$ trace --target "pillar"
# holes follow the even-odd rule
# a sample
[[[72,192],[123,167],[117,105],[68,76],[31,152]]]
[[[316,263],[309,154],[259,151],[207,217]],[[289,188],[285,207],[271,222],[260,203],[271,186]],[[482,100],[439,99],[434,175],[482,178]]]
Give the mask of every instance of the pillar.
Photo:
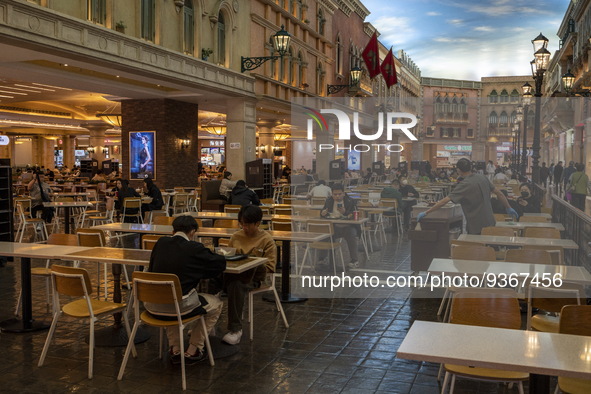
[[[256,123],[259,127],[259,148],[263,147],[264,152],[260,151],[259,157],[264,158],[273,159],[273,149],[274,143],[273,132],[273,128],[266,123],[262,124],[260,123]]]
[[[152,162],[155,182],[161,188],[171,188],[175,186],[183,186],[187,187],[196,186],[198,181],[198,162],[200,158],[198,146],[198,108],[196,104],[166,99],[144,99],[140,100],[125,100],[121,102],[122,116],[122,131],[121,136],[122,177],[130,180],[130,135],[133,133],[155,131]],[[140,187],[141,179],[131,179],[133,187]],[[189,144],[186,148],[180,144],[181,139],[189,140]]]
[[[423,159],[423,142],[419,140],[420,141],[413,141],[412,144],[411,161],[422,161]],[[410,167],[409,165],[409,169],[410,171]]]
[[[245,179],[246,175],[245,170],[245,163],[256,159],[256,107],[254,101],[245,99],[232,99],[227,101],[227,115],[226,119],[227,123],[226,148],[226,166],[233,175],[233,180]],[[267,155],[267,149],[264,154]],[[270,153],[272,158],[272,150]]]
[[[71,169],[74,166],[75,162],[74,149],[75,151],[75,136],[65,135],[59,138],[62,140],[62,146],[64,158],[64,165]]]
[[[105,156],[103,152],[103,148],[105,147],[104,139],[105,141],[105,131],[112,126],[105,124],[87,124],[83,126],[88,129],[90,133],[90,140],[89,142],[90,146],[94,147],[94,153],[90,154],[90,158],[98,161],[98,169],[102,169],[102,163],[105,159]]]
[[[336,145],[334,139],[334,131],[336,128],[334,123],[330,122],[327,132],[317,133],[315,134],[316,152],[316,172],[321,180],[330,180],[330,161],[334,160],[335,154],[334,149],[326,149],[320,150],[320,144],[331,144]]]
[[[472,149],[471,160],[474,161],[485,161],[485,149],[486,147],[484,142],[475,142],[473,143],[472,144]],[[494,159],[493,162],[495,161]]]

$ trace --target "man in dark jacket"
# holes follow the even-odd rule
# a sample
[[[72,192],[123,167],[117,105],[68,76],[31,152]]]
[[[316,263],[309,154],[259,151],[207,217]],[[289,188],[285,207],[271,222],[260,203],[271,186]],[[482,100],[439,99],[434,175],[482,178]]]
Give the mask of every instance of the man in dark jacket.
[[[238,180],[230,195],[229,203],[233,205],[239,205],[243,206],[252,205],[260,205],[260,200],[258,196],[255,192],[248,188],[244,180]]]
[[[545,189],[547,186],[547,182],[549,174],[549,168],[547,167],[545,162],[543,162],[541,167],[540,170],[540,180],[543,184]]]
[[[218,277],[226,268],[225,258],[212,252],[202,244],[191,240],[198,228],[196,220],[190,216],[179,216],[172,223],[174,233],[172,237],[164,237],[159,239],[152,252],[149,267],[149,272],[169,273],[177,275],[181,284],[183,297],[179,302],[180,311],[182,315],[187,315],[192,313],[205,314],[204,319],[208,334],[215,325],[220,315],[223,303],[215,296],[210,294],[198,293],[196,289],[201,279],[208,279]],[[194,363],[206,359],[208,355],[204,351],[204,340],[207,333],[203,333],[201,324],[196,324],[191,333],[189,346],[184,355],[186,363]],[[166,330],[170,347],[171,363],[177,364],[181,363],[181,353],[179,331],[177,326],[173,326]],[[176,316],[176,310],[174,305],[145,303],[146,309],[151,313],[162,316]]]
[[[342,185],[337,184],[332,187],[332,196],[327,199],[323,208],[320,213],[320,217],[337,219],[341,218],[346,219],[352,219],[353,213],[357,209],[355,201],[346,195]],[[336,223],[333,225],[335,238],[344,238],[349,250],[351,260],[348,265],[350,269],[359,267],[358,258],[358,238],[360,234],[360,226],[353,224],[340,224]]]
[[[563,190],[566,190],[567,185],[569,181],[570,177],[576,170],[574,161],[569,161],[569,166],[564,169],[563,176],[563,183],[564,187]]]
[[[559,161],[554,168],[554,172],[553,175],[554,179],[554,183],[556,187],[556,191],[555,189],[556,194],[561,194],[562,190],[562,180],[563,170],[562,161]]]

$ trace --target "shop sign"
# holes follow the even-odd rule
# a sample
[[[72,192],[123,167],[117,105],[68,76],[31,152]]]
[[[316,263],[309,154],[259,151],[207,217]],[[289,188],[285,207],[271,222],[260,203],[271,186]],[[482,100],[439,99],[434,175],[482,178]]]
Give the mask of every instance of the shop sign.
[[[233,142],[229,144],[229,148],[232,149],[240,149],[241,145],[239,142]]]
[[[444,150],[453,151],[472,151],[472,147],[469,145],[444,145]]]

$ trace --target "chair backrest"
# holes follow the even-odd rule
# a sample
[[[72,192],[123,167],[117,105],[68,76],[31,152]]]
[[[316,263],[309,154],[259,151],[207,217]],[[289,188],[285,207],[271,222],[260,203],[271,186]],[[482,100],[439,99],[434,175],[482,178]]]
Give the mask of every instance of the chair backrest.
[[[296,197],[290,197],[284,196],[283,199],[283,203],[286,204],[294,204],[297,199]]]
[[[212,227],[221,228],[239,228],[239,225],[238,220],[226,219],[218,219],[214,221],[214,226]]]
[[[559,332],[565,334],[578,335],[591,336],[591,305],[567,305],[562,308],[560,315]]]
[[[544,238],[561,239],[560,231],[554,228],[538,227],[526,227],[524,233],[524,237]]]
[[[138,301],[161,304],[173,304],[182,299],[182,289],[178,277],[173,274],[145,272],[135,271],[132,275],[134,288],[137,296]]]
[[[188,205],[190,195],[191,194],[182,192],[180,193],[175,194],[173,202],[173,206],[177,207],[186,206]]]
[[[481,232],[481,236],[482,235],[505,236],[514,237],[515,233],[513,229],[508,227],[503,227],[489,226],[491,227],[486,227],[482,228]]]
[[[561,246],[557,246],[535,245],[524,245],[523,249],[528,250],[544,250],[551,254],[552,260],[552,264],[557,265],[562,265],[564,258],[564,248]]]
[[[290,220],[278,219],[273,219],[271,222],[271,230],[278,231],[292,231],[293,226],[292,225],[292,221]]]
[[[492,247],[486,246],[481,246],[463,245],[454,246],[451,250],[451,257],[454,259],[477,260],[484,261],[496,261],[496,255],[495,251]]]
[[[271,213],[271,208],[269,207],[264,207],[262,206],[260,207],[263,214],[264,215],[270,215]]]
[[[114,198],[107,198],[105,202],[105,207],[106,211],[114,211],[115,202]]]
[[[32,202],[31,198],[25,197],[26,198],[20,197],[22,198],[14,198],[14,200],[13,200],[15,205],[20,204],[23,210],[23,213],[30,213]]]
[[[155,216],[157,217],[153,217],[153,224],[158,225],[172,225],[173,220],[174,222],[175,217],[161,216]]]
[[[102,247],[106,245],[106,238],[103,230],[98,229],[84,228],[79,228],[76,232],[77,237],[79,246],[96,247]]]
[[[59,196],[54,200],[57,202],[73,202],[74,200],[74,198],[72,197],[63,196]]]
[[[229,242],[231,240],[228,238],[222,238],[218,240],[218,246],[229,246]]]
[[[76,234],[51,233],[48,238],[47,244],[55,245],[78,246],[78,238]]]
[[[457,246],[485,246],[485,244],[483,243],[479,243],[467,241],[457,240],[451,240],[450,243],[450,245],[452,249]]]
[[[239,213],[240,210],[242,206],[241,205],[227,204],[225,205],[224,206],[224,212],[227,213]]]
[[[81,297],[92,294],[92,285],[88,273],[85,269],[56,265],[52,265],[51,269],[53,279],[54,277],[55,290],[60,294],[76,297]]]
[[[133,197],[126,197],[128,198],[124,198],[123,205],[123,209],[124,213],[127,209],[137,209],[141,208],[141,198]]]
[[[453,297],[449,323],[512,329],[521,329],[521,314],[517,294],[512,290],[500,292],[498,291],[487,291],[488,289],[481,291],[460,291]]]
[[[311,200],[311,205],[324,205],[326,201],[326,198],[324,197],[312,197]]]
[[[282,207],[278,207],[274,209],[274,214],[279,215],[292,215],[292,208]]]
[[[544,250],[538,249],[533,249],[529,250],[525,249],[507,249],[505,256],[505,261],[510,262],[515,262],[533,264],[541,264],[552,265],[553,263],[552,257],[550,253]]]
[[[292,210],[292,215],[295,215],[305,217],[320,217],[320,210],[314,209],[294,207]]]
[[[147,234],[142,236],[142,249],[148,250],[152,250],[157,241],[162,237],[166,235]]]
[[[314,233],[333,234],[333,228],[331,222],[310,220],[311,221],[307,221],[307,232]]]
[[[271,204],[275,203],[274,199],[272,198],[263,198],[265,199],[260,199],[261,204]],[[262,206],[261,208],[263,208]]]
[[[519,222],[526,222],[545,223],[549,221],[545,218],[540,216],[521,216],[519,220]]]

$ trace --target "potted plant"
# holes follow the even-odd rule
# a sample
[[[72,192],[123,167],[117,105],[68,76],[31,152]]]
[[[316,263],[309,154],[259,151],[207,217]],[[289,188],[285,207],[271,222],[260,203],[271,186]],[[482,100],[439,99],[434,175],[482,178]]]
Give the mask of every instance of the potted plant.
[[[209,56],[213,53],[213,50],[209,48],[206,48],[202,49],[202,60],[207,61]]]
[[[116,31],[123,33],[125,33],[126,26],[124,22],[122,21],[118,21],[115,26]]]

